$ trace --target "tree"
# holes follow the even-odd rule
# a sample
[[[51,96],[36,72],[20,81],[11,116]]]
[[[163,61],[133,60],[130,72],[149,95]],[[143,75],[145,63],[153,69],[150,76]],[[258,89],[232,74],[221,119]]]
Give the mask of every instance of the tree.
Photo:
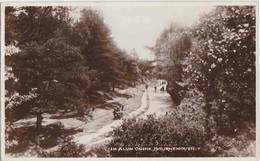
[[[82,65],[83,61],[83,57],[78,50],[70,46],[59,39],[50,39],[42,46],[41,46],[34,42],[24,45],[19,53],[11,57],[12,62],[16,62],[12,66],[13,71],[14,75],[18,78],[20,86],[17,90],[20,94],[25,94],[30,93],[31,89],[35,89],[38,96],[34,101],[28,108],[35,109],[39,115],[39,119],[42,112],[51,111],[56,108],[60,104],[66,108],[70,106],[80,109],[86,108],[86,101],[85,101],[87,97],[85,92],[90,85],[90,81],[88,77],[89,72],[87,68]],[[37,121],[41,123],[40,119]]]
[[[58,29],[61,28],[66,20],[68,24],[67,17],[68,9],[65,7],[6,7],[6,11],[5,24],[8,30],[5,34],[6,56],[6,69],[8,69],[8,74],[12,76],[6,80],[6,97],[12,99],[5,105],[11,104],[15,105],[14,106],[5,111],[20,109],[15,106],[25,108],[33,105],[36,101],[39,96],[39,93],[36,93],[34,88],[35,84],[39,83],[43,84],[36,77],[41,74],[42,71],[36,71],[33,68],[37,66],[37,58],[42,54],[39,48],[42,48],[42,45],[46,44],[46,40],[47,41],[55,36]],[[13,96],[18,96],[19,101],[12,100]],[[9,49],[16,49],[15,53],[7,51]],[[27,60],[25,58],[29,55],[33,56]],[[24,69],[17,69],[17,67],[24,67]],[[39,66],[35,69],[42,69]],[[42,90],[42,86],[40,90],[38,87],[37,91]],[[25,63],[32,63],[31,65]],[[38,121],[39,124],[42,121]],[[23,105],[27,104],[26,107]],[[27,77],[30,75],[32,77]],[[31,102],[28,104],[26,103]]]
[[[182,77],[183,73],[182,68],[182,62],[185,58],[191,47],[191,40],[190,38],[191,36],[188,29],[180,26],[176,24],[174,24],[167,28],[162,32],[161,36],[157,39],[156,44],[154,48],[155,54],[157,58],[158,64],[157,63],[156,71],[159,77],[167,80],[170,86],[170,88],[169,92],[171,95],[176,104],[180,104],[182,97],[180,92],[185,88],[178,83],[182,81]]]
[[[25,43],[34,41],[41,45],[45,43],[48,39],[53,38],[57,30],[61,29],[66,21],[66,23],[70,22],[68,15],[68,8],[64,7],[53,7],[50,6],[46,7],[6,7],[6,15],[5,19],[6,23],[6,27],[8,30],[6,33],[6,39],[5,44],[8,45],[13,42],[17,42],[17,46],[19,47]]]
[[[135,60],[127,56],[126,52],[118,48],[110,35],[110,31],[101,14],[95,10],[90,8],[82,10],[81,18],[75,22],[69,16],[70,9],[66,7],[7,7],[6,26],[9,30],[6,33],[6,48],[11,51],[6,53],[6,62],[8,74],[11,75],[6,81],[7,87],[7,95],[9,98],[7,104],[14,105],[16,109],[24,109],[28,113],[32,112],[33,108],[37,116],[37,125],[40,130],[42,117],[40,115],[44,112],[57,112],[58,109],[70,110],[77,110],[79,114],[83,115],[88,113],[88,104],[92,98],[96,98],[97,90],[111,89],[115,90],[116,84],[126,84],[127,80],[135,82],[139,71]],[[11,103],[15,99],[18,103]],[[13,53],[11,49],[17,49]],[[18,97],[11,97],[16,94]],[[125,62],[129,63],[125,67]]]
[[[230,7],[219,7],[208,15],[204,16],[200,23],[194,30],[195,38],[198,40],[196,46],[190,55],[194,60],[191,68],[193,84],[195,86],[203,93],[206,105],[205,106],[208,116],[212,116],[217,124],[218,133],[231,135],[244,127],[245,123],[249,121],[255,122],[255,50],[255,8],[250,6],[234,6]],[[209,124],[205,126],[209,128]]]
[[[111,55],[111,51],[109,49],[109,45],[111,45],[110,31],[109,29],[104,23],[103,17],[96,11],[91,9],[85,9],[81,11],[82,15],[79,22],[75,24],[76,30],[80,35],[81,39],[81,42],[83,42],[82,46],[81,44],[81,52],[84,57],[86,66],[88,66],[90,69],[95,70],[99,73],[98,79],[101,81],[101,85],[103,85],[103,82],[107,82],[105,74],[105,70],[111,68],[110,63],[113,62]]]

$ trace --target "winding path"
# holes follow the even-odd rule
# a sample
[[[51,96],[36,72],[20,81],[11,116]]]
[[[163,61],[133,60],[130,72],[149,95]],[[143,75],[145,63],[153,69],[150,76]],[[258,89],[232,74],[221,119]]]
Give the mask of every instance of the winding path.
[[[147,116],[155,113],[157,117],[163,115],[167,112],[173,107],[171,98],[167,92],[159,91],[157,90],[155,93],[153,86],[150,86],[144,93],[142,97],[142,101],[141,106],[137,109],[133,111],[128,114],[125,114],[123,118],[146,118]],[[111,139],[108,135],[115,128],[121,125],[123,121],[122,119],[118,120],[115,120],[110,123],[106,124],[97,130],[95,131],[90,132],[80,136],[75,136],[74,139],[77,142],[85,145],[87,149],[103,144]]]
[[[86,147],[92,146],[98,143],[98,144],[110,139],[111,138],[105,136],[110,132],[114,130],[113,129],[121,125],[123,120],[121,118],[120,120],[116,120],[111,123],[104,126],[97,131],[86,135],[84,135],[80,137],[74,138],[74,140],[82,144],[86,145]],[[142,97],[142,103],[140,107],[136,110],[132,112],[127,115],[124,116],[124,118],[132,118],[137,116],[141,114],[139,113],[144,113],[147,108],[147,101],[148,93],[144,93]]]

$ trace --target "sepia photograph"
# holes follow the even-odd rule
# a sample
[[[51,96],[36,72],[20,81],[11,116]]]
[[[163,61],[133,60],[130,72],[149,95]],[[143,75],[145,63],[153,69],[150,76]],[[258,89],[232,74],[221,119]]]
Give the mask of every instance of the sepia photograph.
[[[211,157],[215,158],[226,157],[257,157],[257,118],[256,63],[257,48],[258,2],[222,4],[195,2],[132,2],[84,2],[72,4],[32,3],[1,3],[2,22],[1,65],[1,94],[4,99],[1,107],[3,134],[4,158],[126,158],[170,158]]]

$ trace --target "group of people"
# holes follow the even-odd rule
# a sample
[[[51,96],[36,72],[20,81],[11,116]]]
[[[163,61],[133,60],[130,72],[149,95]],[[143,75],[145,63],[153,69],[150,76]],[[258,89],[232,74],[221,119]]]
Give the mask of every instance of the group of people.
[[[161,86],[160,91],[165,91],[165,87],[163,86]],[[156,93],[157,90],[157,86],[155,84],[154,89]]]
[[[164,91],[167,90],[168,86],[168,85],[167,81],[159,80],[160,82],[159,87],[160,85],[160,91]],[[155,93],[157,90],[157,85],[155,85],[154,87]],[[148,85],[146,83],[145,87],[146,91],[148,89]]]
[[[124,106],[123,104],[122,106],[118,106],[114,109],[113,114],[114,115],[114,119],[120,119],[123,115],[122,110],[123,112]],[[167,81],[159,80],[160,81],[159,85],[160,87],[160,91],[164,91],[167,90],[168,86],[168,85]],[[145,88],[147,92],[148,89],[148,84],[145,84]],[[155,93],[157,90],[157,85],[155,85],[154,87]],[[166,116],[168,113],[169,112],[166,112]]]

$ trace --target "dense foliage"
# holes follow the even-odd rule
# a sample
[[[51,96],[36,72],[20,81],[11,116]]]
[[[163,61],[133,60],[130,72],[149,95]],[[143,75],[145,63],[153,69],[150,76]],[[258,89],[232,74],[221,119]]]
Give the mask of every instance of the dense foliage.
[[[255,45],[255,8],[250,6],[232,6],[228,7],[217,7],[215,10],[201,18],[198,24],[189,29],[175,25],[171,26],[162,33],[155,46],[155,53],[159,60],[163,59],[162,77],[168,80],[170,87],[170,93],[177,106],[182,100],[188,91],[192,89],[198,90],[202,93],[205,104],[204,108],[207,114],[208,121],[211,115],[216,123],[216,127],[219,133],[231,134],[241,128],[243,128],[244,123],[250,121],[255,122],[255,54],[256,50]],[[208,131],[210,129],[209,122],[207,122]],[[157,68],[160,69],[160,62]]]
[[[47,158],[56,157],[60,157],[64,158],[69,157],[87,157],[88,155],[87,151],[86,153],[86,147],[85,149],[84,145],[77,145],[77,143],[72,140],[73,139],[69,137],[69,138],[63,140],[63,141],[60,146],[56,151],[50,152],[41,151],[39,154],[39,157],[49,157]]]
[[[215,11],[206,16],[194,30],[194,35],[198,40],[197,47],[191,51],[190,55],[193,59],[190,72],[193,73],[192,82],[196,88],[204,94],[205,102],[205,109],[209,115],[213,115],[217,125],[219,133],[231,134],[242,129],[245,122],[255,122],[255,72],[255,55],[256,51],[255,34],[255,9],[252,7],[222,7],[215,10]]]
[[[162,78],[168,80],[168,82],[170,86],[169,92],[176,104],[180,104],[181,100],[183,97],[181,93],[182,90],[186,88],[179,83],[182,81],[183,70],[182,69],[182,61],[186,56],[191,47],[191,36],[187,29],[180,26],[176,24],[172,25],[163,31],[161,35],[157,40],[154,49],[158,62],[155,72],[158,78]]]
[[[90,109],[89,104],[95,103],[98,91],[113,90],[117,87],[133,86],[138,82],[142,81],[142,77],[137,58],[132,56],[125,51],[118,48],[112,38],[109,27],[105,24],[102,15],[97,11],[90,8],[81,10],[81,17],[77,20],[72,19],[69,14],[74,11],[67,7],[6,7],[6,33],[5,37],[6,53],[6,99],[6,111],[7,121],[19,119],[30,113],[55,112],[60,109],[73,111],[78,111],[80,115],[88,114]]]
[[[211,155],[209,149],[206,145],[207,141],[205,136],[206,134],[203,128],[198,124],[192,127],[186,120],[188,116],[183,113],[185,117],[178,115],[173,114],[157,119],[152,115],[148,116],[148,119],[132,119],[124,121],[121,127],[115,130],[114,133],[115,136],[112,141],[109,145],[112,148],[116,148],[119,150],[110,151],[111,155],[115,157],[137,157],[164,157],[199,156],[204,156]],[[131,150],[120,150],[120,148],[134,148]],[[184,121],[183,118],[186,118]],[[180,149],[185,148],[187,149]]]

